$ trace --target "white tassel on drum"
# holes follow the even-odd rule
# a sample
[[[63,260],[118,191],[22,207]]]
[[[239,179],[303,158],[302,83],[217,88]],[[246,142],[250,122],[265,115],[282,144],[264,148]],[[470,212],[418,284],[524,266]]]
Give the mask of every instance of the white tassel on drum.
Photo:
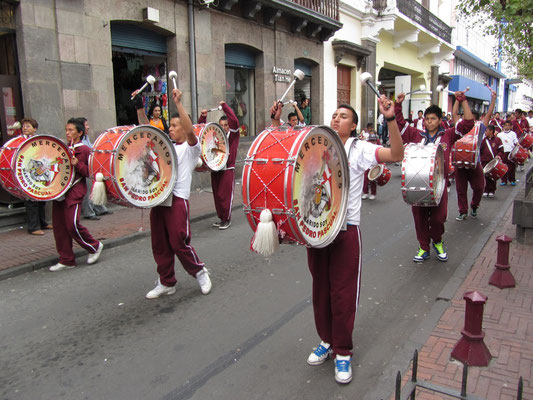
[[[266,257],[270,256],[276,251],[279,246],[279,241],[276,226],[272,218],[272,212],[268,209],[264,209],[260,215],[260,220],[253,238],[251,246],[254,251]]]
[[[103,181],[103,174],[99,172],[95,175],[95,181],[93,185],[92,191],[90,195],[90,199],[94,205],[105,205],[107,202],[107,198],[105,184]]]

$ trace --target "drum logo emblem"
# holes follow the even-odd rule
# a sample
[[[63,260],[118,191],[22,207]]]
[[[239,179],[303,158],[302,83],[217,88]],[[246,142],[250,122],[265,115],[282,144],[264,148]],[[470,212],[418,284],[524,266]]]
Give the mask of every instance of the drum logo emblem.
[[[55,158],[57,159],[51,161],[45,158],[40,160],[36,159],[30,159],[28,166],[28,171],[29,175],[33,180],[34,182],[38,182],[45,186],[49,186],[54,180],[59,172],[59,166],[63,164],[63,160],[59,157]]]

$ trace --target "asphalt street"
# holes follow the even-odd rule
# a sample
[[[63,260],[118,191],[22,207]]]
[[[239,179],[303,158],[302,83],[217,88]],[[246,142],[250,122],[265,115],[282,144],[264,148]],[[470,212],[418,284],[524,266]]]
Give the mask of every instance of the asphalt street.
[[[390,370],[392,361],[419,330],[435,303],[446,299],[437,299],[459,267],[468,268],[476,248],[483,244],[498,215],[517,188],[498,188],[495,199],[483,200],[477,220],[457,221],[455,187],[450,191],[448,220],[445,241],[450,260],[443,264],[434,257],[420,265],[411,261],[418,247],[410,207],[403,202],[400,191],[399,167],[393,167],[393,177],[386,187],[378,188],[378,199],[364,201],[362,213],[363,269],[361,302],[354,334],[354,379],[348,386],[335,383],[332,360],[313,368],[305,363],[308,354],[318,343],[310,300],[311,284],[304,247],[284,245],[269,261],[250,251],[249,246],[252,233],[241,211],[234,211],[231,228],[223,232],[212,227],[213,218],[192,224],[193,245],[211,273],[213,292],[202,296],[195,278],[189,277],[177,263],[178,287],[175,295],[153,300],[143,298],[157,279],[149,238],[105,251],[100,261],[92,267],[83,262],[77,268],[53,274],[44,269],[0,281],[0,330],[2,337],[0,344],[0,399],[158,399],[173,400],[196,399],[347,399],[372,398],[380,392],[390,393],[394,388],[381,388],[384,371]]]

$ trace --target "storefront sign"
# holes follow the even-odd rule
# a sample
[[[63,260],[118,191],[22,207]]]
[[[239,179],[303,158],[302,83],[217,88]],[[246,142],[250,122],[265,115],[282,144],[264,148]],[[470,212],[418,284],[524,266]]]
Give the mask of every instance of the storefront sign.
[[[291,82],[291,70],[289,69],[285,69],[274,66],[273,69],[274,81],[277,82]]]

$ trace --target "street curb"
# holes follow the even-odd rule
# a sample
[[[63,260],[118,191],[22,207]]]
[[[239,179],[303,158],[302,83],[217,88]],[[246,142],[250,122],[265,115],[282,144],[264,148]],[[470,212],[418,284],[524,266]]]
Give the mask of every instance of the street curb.
[[[4,280],[26,273],[49,267],[59,262],[59,256],[49,256],[42,259],[11,267],[0,271],[0,281]],[[112,239],[104,240],[102,241],[106,249],[109,249],[133,242],[144,238],[150,236],[150,230],[137,232],[124,236]],[[198,222],[202,220],[211,218],[217,215],[216,212],[209,212],[209,213],[198,215],[190,219],[190,223]],[[87,251],[82,249],[76,249],[74,252],[77,262],[82,262],[81,257],[87,256]],[[232,211],[242,208],[242,204],[239,204],[232,207]]]
[[[424,346],[434,329],[440,319],[449,306],[449,302],[455,295],[474,265],[476,260],[488,241],[495,231],[495,228],[512,205],[517,192],[522,185],[517,185],[508,196],[500,212],[490,223],[479,238],[473,245],[467,255],[458,266],[455,271],[436,298],[436,301],[427,315],[419,324],[416,330],[398,351],[392,357],[387,367],[383,370],[376,383],[376,390],[366,394],[362,400],[388,399],[392,397],[395,392],[395,382],[398,371],[403,375],[408,371],[415,349],[419,350]]]

